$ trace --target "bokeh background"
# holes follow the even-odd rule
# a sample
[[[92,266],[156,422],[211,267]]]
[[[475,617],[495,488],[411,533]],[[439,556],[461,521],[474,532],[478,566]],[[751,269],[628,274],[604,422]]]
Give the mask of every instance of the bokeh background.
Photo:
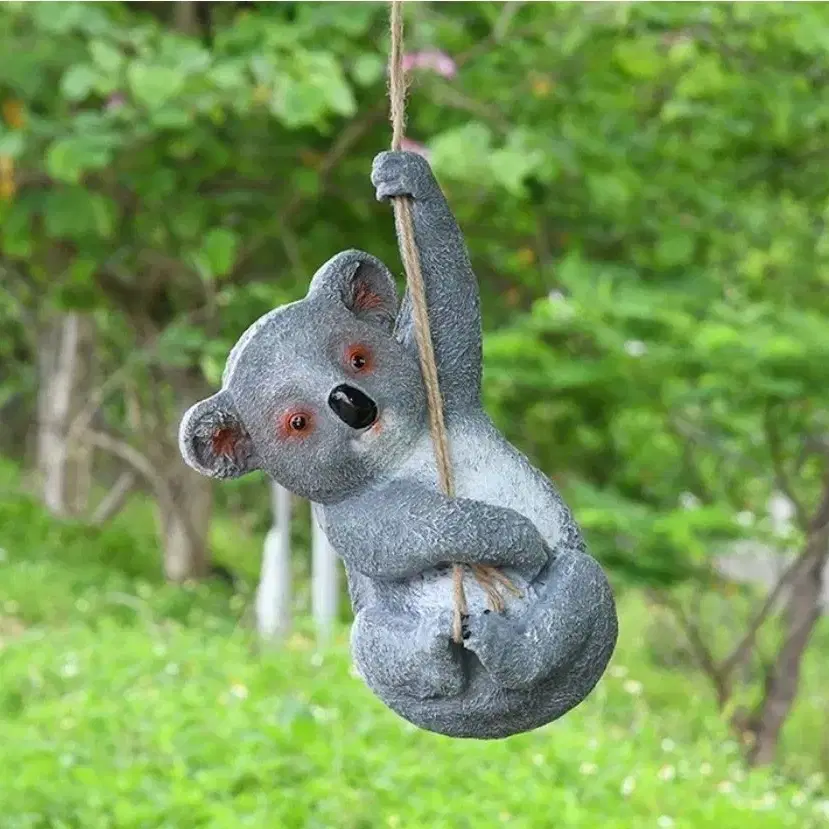
[[[333,593],[324,546],[314,560],[309,505],[276,497],[261,475],[217,486],[184,468],[175,443],[178,420],[186,406],[215,389],[230,346],[257,315],[303,295],[317,266],[342,248],[359,247],[383,258],[403,281],[389,207],[375,202],[368,175],[373,155],[389,145],[386,89],[387,7],[384,3],[6,3],[0,9],[0,820],[1,829],[446,828],[828,827],[829,823],[829,642],[824,575],[829,548],[829,5],[817,3],[407,3],[407,63],[412,75],[407,146],[428,156],[464,229],[483,295],[486,406],[505,433],[559,485],[616,588],[621,620],[620,645],[607,674],[589,700],[556,724],[500,743],[457,742],[415,730],[384,709],[349,670],[347,596]],[[270,601],[287,598],[278,629],[264,627],[255,602],[261,564],[273,524],[290,543],[290,582],[283,572]]]

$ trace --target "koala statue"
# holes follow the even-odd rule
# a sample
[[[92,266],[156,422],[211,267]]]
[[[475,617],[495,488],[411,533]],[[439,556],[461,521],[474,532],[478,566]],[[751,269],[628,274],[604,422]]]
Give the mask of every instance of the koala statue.
[[[426,730],[458,738],[495,739],[538,728],[567,713],[590,693],[606,669],[618,637],[615,600],[602,569],[587,553],[578,526],[552,483],[500,434],[483,409],[481,399],[482,350],[479,294],[462,235],[426,160],[414,152],[380,152],[371,169],[377,198],[411,197],[457,495],[448,499],[439,488],[408,292],[399,307],[393,277],[379,260],[356,249],[340,253],[319,267],[304,298],[265,314],[244,333],[229,355],[220,392],[192,406],[180,425],[180,448],[186,463],[203,475],[227,480],[257,469],[313,505],[314,514],[345,567],[354,614],[351,641],[355,666],[369,688],[399,716]],[[452,563],[495,565],[520,589],[520,596],[507,597],[503,613],[489,612],[485,591],[471,578],[466,579],[467,605],[462,645],[453,641]]]

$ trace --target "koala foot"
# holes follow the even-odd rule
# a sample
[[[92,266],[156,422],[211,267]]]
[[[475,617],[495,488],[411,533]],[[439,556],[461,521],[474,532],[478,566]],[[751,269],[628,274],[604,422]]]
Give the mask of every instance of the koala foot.
[[[458,695],[466,686],[466,679],[459,651],[452,641],[453,613],[449,611],[425,618],[421,621],[415,646],[420,646],[420,676],[410,687],[419,687],[427,692],[422,697],[440,697]]]
[[[515,621],[501,614],[487,610],[481,614],[471,617],[468,623],[468,634],[463,642],[464,646],[477,656],[484,668],[496,684],[511,689],[525,687],[533,683],[538,677],[537,654],[529,648]]]
[[[375,157],[370,178],[376,189],[376,198],[381,201],[395,196],[409,196],[417,200],[424,198],[436,190],[436,183],[428,163],[423,157],[415,153],[402,151],[385,151]]]
[[[389,617],[380,607],[359,612],[353,631],[354,656],[360,670],[370,683],[421,699],[454,696],[462,692],[467,683],[459,649],[452,642],[452,611],[420,618],[412,617]]]
[[[489,663],[494,665],[499,655],[503,655],[508,648],[509,644],[508,640],[516,638],[512,622],[498,613],[485,609],[482,613],[467,617],[464,624],[463,646],[477,655],[485,666]]]

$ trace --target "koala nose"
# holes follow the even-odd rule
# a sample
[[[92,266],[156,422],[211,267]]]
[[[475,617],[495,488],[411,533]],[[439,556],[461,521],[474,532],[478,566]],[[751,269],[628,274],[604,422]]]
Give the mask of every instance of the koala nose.
[[[338,417],[349,426],[355,429],[362,429],[371,425],[377,419],[377,407],[373,400],[357,388],[345,384],[341,384],[333,389],[328,398],[328,404]]]

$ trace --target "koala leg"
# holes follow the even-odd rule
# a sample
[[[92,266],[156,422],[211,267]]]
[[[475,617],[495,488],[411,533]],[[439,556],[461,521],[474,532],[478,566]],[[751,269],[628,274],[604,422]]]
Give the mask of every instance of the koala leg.
[[[469,636],[463,644],[474,653],[495,682],[503,688],[515,690],[527,688],[560,673],[563,686],[567,683],[566,671],[588,648],[596,651],[597,659],[616,638],[615,609],[611,591],[598,564],[590,556],[579,554],[562,556],[554,563],[545,583],[537,583],[538,595],[536,601],[520,618],[510,618],[488,611],[468,621]],[[603,619],[613,621],[612,625],[596,624]]]
[[[352,649],[356,665],[369,684],[421,699],[458,695],[464,688],[466,683],[461,649],[451,641],[452,619],[451,612],[421,617],[391,615],[378,606],[360,609],[352,629]]]

